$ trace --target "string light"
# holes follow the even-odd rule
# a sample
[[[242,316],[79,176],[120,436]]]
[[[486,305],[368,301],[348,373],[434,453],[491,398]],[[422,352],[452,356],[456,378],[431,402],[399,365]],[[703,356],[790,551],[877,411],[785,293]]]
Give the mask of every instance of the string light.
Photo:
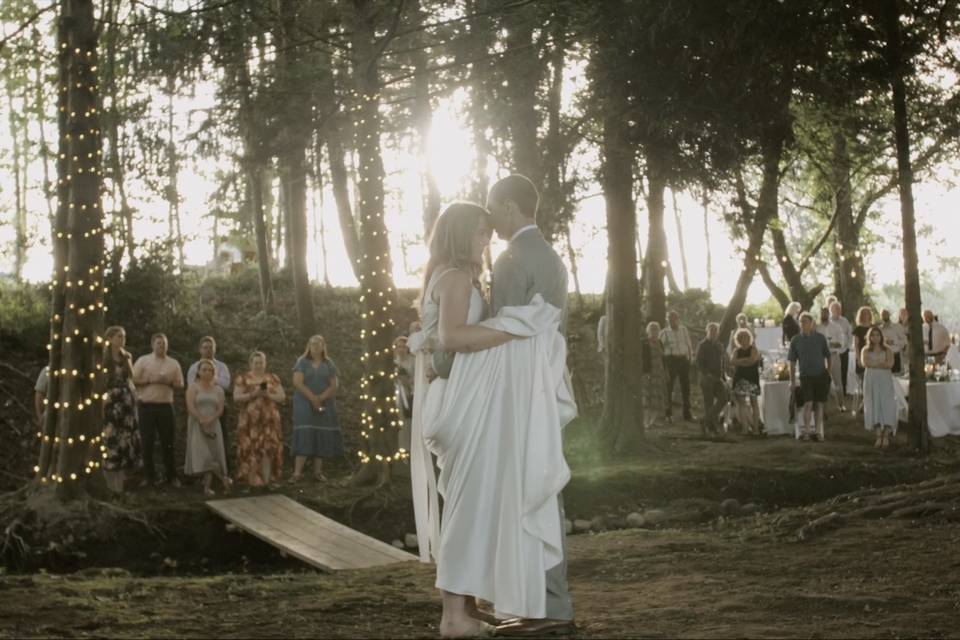
[[[102,299],[108,290],[103,285],[106,262],[102,249],[103,228],[100,194],[102,171],[101,133],[98,112],[97,59],[93,34],[76,35],[68,30],[67,39],[90,36],[91,42],[60,42],[60,64],[67,72],[60,85],[59,111],[65,118],[66,127],[61,129],[57,184],[61,187],[60,208],[53,233],[57,255],[70,262],[56,269],[49,285],[55,303],[50,323],[51,339],[47,347],[50,357],[48,398],[43,401],[48,415],[37,437],[41,444],[41,460],[33,469],[42,482],[60,484],[75,481],[101,467],[97,455],[103,448],[104,433],[88,433],[101,412],[88,413],[108,398],[100,392],[108,371],[100,362],[103,339],[97,334],[102,314],[107,311]],[[65,466],[59,457],[65,449],[80,450],[71,457],[82,462],[79,468],[54,471]],[[98,241],[94,246],[75,247],[64,245],[80,238]],[[67,433],[53,433],[57,424],[71,424]],[[91,15],[77,17],[78,22],[86,25]],[[68,186],[71,190],[65,199],[63,189]],[[83,264],[89,256],[95,264]]]

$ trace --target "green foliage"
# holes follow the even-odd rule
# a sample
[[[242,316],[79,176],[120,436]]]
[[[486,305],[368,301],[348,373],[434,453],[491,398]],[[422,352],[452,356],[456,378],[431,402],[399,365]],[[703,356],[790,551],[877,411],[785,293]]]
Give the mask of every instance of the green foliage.
[[[769,297],[765,302],[757,304],[748,304],[744,306],[743,313],[746,314],[751,321],[758,318],[771,319],[778,323],[783,320],[784,311],[774,297]]]
[[[49,313],[50,297],[46,286],[25,284],[21,285],[0,280],[0,340],[11,343],[24,350],[44,351],[44,346],[49,342]]]
[[[707,323],[720,321],[725,310],[724,306],[716,303],[711,300],[709,292],[694,288],[678,293],[668,294],[667,305],[668,310],[675,310],[680,314],[681,322],[690,329],[693,334],[698,335],[704,334]]]

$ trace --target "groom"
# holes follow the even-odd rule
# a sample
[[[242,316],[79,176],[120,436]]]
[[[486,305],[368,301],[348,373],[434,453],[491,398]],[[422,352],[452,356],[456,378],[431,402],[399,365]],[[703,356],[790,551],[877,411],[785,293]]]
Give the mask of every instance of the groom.
[[[561,332],[565,323],[568,280],[567,271],[559,256],[545,239],[536,224],[536,215],[539,203],[539,194],[533,183],[522,175],[514,174],[500,180],[491,187],[486,205],[492,216],[492,223],[498,236],[508,242],[508,246],[498,257],[493,268],[491,291],[491,315],[496,315],[504,306],[522,306],[530,303],[535,294],[540,294],[546,302],[561,310]],[[497,627],[497,635],[520,637],[551,634],[573,629],[573,611],[566,578],[565,537],[563,543],[564,560],[546,572],[546,619],[516,619],[506,621]],[[448,378],[454,354],[434,353],[433,366],[440,377]],[[562,495],[558,495],[561,533],[565,531]]]

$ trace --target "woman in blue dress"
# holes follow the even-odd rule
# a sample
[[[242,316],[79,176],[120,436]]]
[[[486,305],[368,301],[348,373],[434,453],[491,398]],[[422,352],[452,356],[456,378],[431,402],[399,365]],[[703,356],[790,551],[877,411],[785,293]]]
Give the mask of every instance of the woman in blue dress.
[[[335,397],[338,387],[338,373],[334,363],[328,358],[324,337],[315,334],[309,340],[304,354],[297,360],[293,372],[293,385],[295,389],[293,400],[293,425],[292,448],[294,456],[294,471],[291,481],[296,483],[301,477],[307,458],[312,458],[314,477],[321,481],[326,480],[322,467],[322,459],[344,456],[344,450],[342,437],[336,412]]]

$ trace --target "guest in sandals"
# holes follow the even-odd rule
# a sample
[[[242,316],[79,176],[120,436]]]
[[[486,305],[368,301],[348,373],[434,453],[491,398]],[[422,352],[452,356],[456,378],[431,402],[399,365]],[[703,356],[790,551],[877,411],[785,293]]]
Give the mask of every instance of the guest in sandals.
[[[215,382],[216,371],[214,363],[207,358],[199,362],[197,380],[188,387],[186,394],[186,406],[189,415],[187,429],[185,475],[203,475],[203,491],[206,496],[214,495],[211,486],[213,475],[219,479],[226,493],[232,484],[227,474],[226,457],[220,420],[224,405],[224,391]]]
[[[734,336],[736,347],[731,358],[731,363],[735,368],[733,380],[733,392],[736,398],[738,420],[750,435],[763,435],[763,427],[760,421],[758,398],[760,394],[759,375],[761,356],[753,341],[753,336],[749,329],[743,328],[736,331]]]
[[[321,335],[310,337],[304,354],[296,361],[293,374],[294,397],[293,402],[293,427],[292,448],[294,456],[294,471],[291,481],[296,483],[301,477],[307,458],[312,458],[314,478],[320,481],[326,480],[322,466],[322,458],[335,458],[344,456],[344,448],[336,410],[335,397],[338,387],[338,372],[333,362],[328,358],[325,340]]]
[[[234,385],[234,401],[240,405],[237,430],[237,458],[236,477],[252,487],[274,486],[274,481],[281,476],[283,460],[283,433],[278,405],[285,401],[285,392],[279,378],[266,370],[267,359],[262,351],[254,351],[249,358],[250,370],[236,378]]]

